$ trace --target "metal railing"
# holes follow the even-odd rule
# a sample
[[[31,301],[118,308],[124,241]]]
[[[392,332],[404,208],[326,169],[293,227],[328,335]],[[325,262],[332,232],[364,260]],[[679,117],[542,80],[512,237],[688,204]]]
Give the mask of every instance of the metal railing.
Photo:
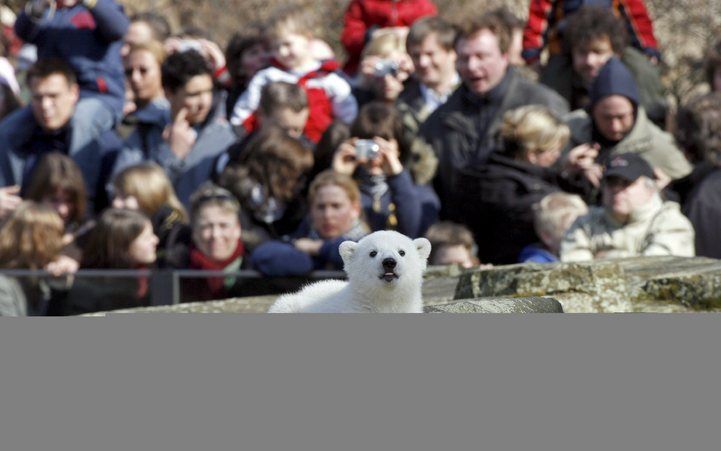
[[[153,306],[177,304],[181,302],[193,301],[183,296],[183,281],[191,279],[218,278],[233,278],[244,282],[247,286],[253,288],[248,296],[263,294],[279,294],[284,291],[283,287],[299,287],[308,281],[327,279],[346,279],[346,274],[341,271],[316,271],[303,276],[291,277],[269,277],[252,270],[242,270],[230,272],[201,270],[173,270],[169,269],[143,270],[110,270],[82,269],[73,274],[58,276],[54,276],[44,270],[12,269],[0,270],[0,275],[15,278],[41,278],[59,284],[66,283],[69,287],[78,279],[92,280],[93,278],[102,279],[102,283],[108,284],[108,279],[116,279],[121,280],[147,278],[149,282],[149,304]],[[242,289],[237,297],[243,297]]]

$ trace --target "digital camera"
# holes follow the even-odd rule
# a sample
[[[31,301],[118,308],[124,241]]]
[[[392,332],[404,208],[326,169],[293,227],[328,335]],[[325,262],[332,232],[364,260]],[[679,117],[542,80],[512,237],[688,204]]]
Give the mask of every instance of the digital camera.
[[[398,62],[391,60],[381,60],[375,64],[374,69],[374,75],[377,77],[384,77],[387,75],[391,75],[395,76],[399,70],[399,66]]]
[[[368,139],[357,139],[355,145],[355,150],[357,158],[360,159],[374,160],[374,159],[378,158],[380,150],[380,146],[372,140]]]

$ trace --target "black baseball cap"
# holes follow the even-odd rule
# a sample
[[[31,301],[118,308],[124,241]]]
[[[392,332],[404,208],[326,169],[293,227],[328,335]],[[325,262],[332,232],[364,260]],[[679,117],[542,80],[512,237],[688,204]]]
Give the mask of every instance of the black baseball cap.
[[[648,162],[636,153],[627,153],[613,156],[612,156],[606,166],[604,173],[604,179],[611,177],[618,177],[631,182],[636,181],[639,177],[644,176],[653,180],[655,178],[653,169]]]

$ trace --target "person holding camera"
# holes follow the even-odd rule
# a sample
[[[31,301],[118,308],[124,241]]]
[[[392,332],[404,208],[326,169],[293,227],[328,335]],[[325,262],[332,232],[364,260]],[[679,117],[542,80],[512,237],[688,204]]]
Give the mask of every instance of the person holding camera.
[[[350,75],[354,75],[358,69],[361,53],[367,45],[369,41],[381,34],[395,34],[404,38],[408,32],[408,28],[417,20],[426,16],[436,16],[437,8],[433,1],[429,0],[352,0],[348,5],[344,14],[344,23],[340,39],[348,57],[343,70]]]
[[[345,140],[338,146],[333,159],[332,168],[335,172],[351,176],[357,181],[361,192],[361,202],[366,220],[372,231],[391,229],[412,237],[422,236],[426,229],[437,220],[440,205],[437,197],[429,185],[417,184],[408,169],[411,157],[411,141],[404,132],[397,110],[393,107],[380,102],[372,102],[363,107],[350,130],[350,138]]]
[[[391,104],[395,103],[413,71],[413,64],[405,48],[405,37],[400,37],[395,34],[380,34],[371,41],[363,51],[357,83],[354,89],[353,93],[360,107],[372,101],[379,101]]]

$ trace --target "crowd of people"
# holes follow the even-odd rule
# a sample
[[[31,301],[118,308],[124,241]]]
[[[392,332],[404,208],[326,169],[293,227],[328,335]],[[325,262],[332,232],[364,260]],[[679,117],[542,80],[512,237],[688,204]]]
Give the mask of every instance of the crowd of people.
[[[128,17],[116,0],[29,0],[21,11],[5,11],[0,52],[0,270],[24,269],[45,270],[48,277],[0,277],[0,315],[64,315],[147,305],[151,271],[156,268],[210,270],[213,275],[183,281],[184,300],[205,300],[250,294],[254,289],[233,273],[250,268],[270,277],[300,277],[316,270],[342,270],[339,243],[390,228],[413,238],[427,236],[433,245],[430,264],[477,265],[586,260],[647,255],[720,256],[721,183],[721,42],[708,50],[704,72],[711,91],[671,111],[658,68],[663,56],[643,1],[595,2],[530,1],[527,22],[502,9],[470,12],[462,25],[445,19],[431,0],[353,0],[348,3],[340,42],[346,50],[344,62],[318,35],[313,12],[294,5],[280,6],[267,21],[229,37],[225,51],[201,29],[173,30],[162,15],[148,10]],[[72,277],[80,269],[128,269],[139,273],[130,279]]]

